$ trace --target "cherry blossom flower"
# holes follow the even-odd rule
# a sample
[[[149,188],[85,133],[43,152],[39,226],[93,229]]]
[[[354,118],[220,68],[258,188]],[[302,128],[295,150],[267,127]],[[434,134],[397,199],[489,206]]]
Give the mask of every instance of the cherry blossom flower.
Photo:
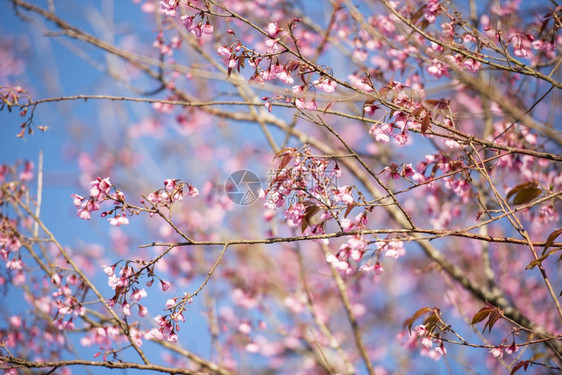
[[[267,33],[272,37],[275,37],[282,29],[279,28],[277,24],[272,22],[273,23],[269,23],[266,29]]]
[[[489,350],[490,354],[495,358],[503,358],[503,352],[502,348],[498,347],[497,347]]]
[[[165,292],[171,288],[171,283],[167,281],[161,281],[161,285],[162,291],[164,291]]]
[[[426,71],[430,74],[435,77],[439,78],[443,76],[448,76],[448,70],[445,64],[436,59],[433,59],[432,64],[432,65],[427,66]]]
[[[439,0],[428,0],[423,9],[424,17],[429,23],[434,23],[436,19],[436,17],[441,11],[441,5],[439,4]]]
[[[163,14],[170,17],[176,17],[177,15],[177,9],[179,5],[179,1],[175,0],[161,0],[160,3],[160,9],[162,13]]]
[[[325,79],[317,80],[316,80],[312,82],[314,86],[321,90],[325,92],[330,93],[334,92],[337,85],[337,83],[336,82],[329,79]]]

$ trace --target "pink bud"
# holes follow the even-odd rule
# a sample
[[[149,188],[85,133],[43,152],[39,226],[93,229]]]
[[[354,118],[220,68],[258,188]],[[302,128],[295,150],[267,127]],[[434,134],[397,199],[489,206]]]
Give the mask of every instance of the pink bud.
[[[170,289],[171,287],[171,283],[166,281],[161,281],[161,287],[164,292]]]

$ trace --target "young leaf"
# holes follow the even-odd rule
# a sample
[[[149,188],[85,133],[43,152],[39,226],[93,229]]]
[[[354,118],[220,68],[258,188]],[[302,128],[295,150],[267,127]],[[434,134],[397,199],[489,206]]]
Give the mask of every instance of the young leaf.
[[[423,307],[416,311],[413,316],[405,320],[404,324],[403,325],[408,327],[409,332],[411,335],[411,329],[414,322],[422,315],[432,311],[432,308],[428,307]]]
[[[287,154],[289,155],[285,155],[282,160],[278,167],[279,172],[280,171],[284,169],[293,158],[293,155],[291,154]]]
[[[501,317],[501,314],[497,309],[490,314],[488,321],[485,325],[482,332],[483,333],[485,329],[487,325],[489,329],[489,333],[491,333],[491,330],[493,326]]]
[[[531,362],[529,361],[522,361],[520,362],[512,368],[512,370],[510,373],[510,375],[512,375],[516,373],[517,371],[523,367],[525,371],[525,373],[528,367]]]
[[[336,102],[337,101],[333,101],[329,103],[328,103],[324,109],[323,112],[324,115]]]
[[[301,230],[303,233],[310,224],[311,224],[311,220],[314,215],[318,212],[320,208],[315,205],[311,205],[306,208],[302,221],[301,226]]]
[[[532,269],[536,266],[540,264],[549,256],[561,250],[562,250],[562,248],[556,248],[551,250],[546,253],[542,252],[544,253],[538,258],[532,261],[531,262],[526,268],[527,270]]]
[[[437,326],[439,322],[439,318],[438,314],[439,310],[437,309],[433,309],[431,314],[424,320],[424,324],[426,329],[429,334],[433,333],[434,330]]]
[[[538,197],[542,193],[542,189],[541,189],[534,187],[530,187],[525,189],[524,189],[517,193],[513,201],[514,206],[515,205],[519,205],[527,203]]]
[[[347,217],[351,211],[355,206],[355,204],[351,204],[347,205],[347,206],[346,210],[344,214],[344,218],[348,218]]]
[[[483,333],[488,326],[490,333],[493,326],[502,316],[502,311],[495,306],[488,304],[481,308],[474,316],[470,324],[473,325],[485,320],[487,317],[488,319],[482,331]]]
[[[509,200],[511,196],[512,196],[517,193],[523,189],[530,187],[536,187],[537,185],[537,183],[533,181],[529,181],[531,182],[526,182],[518,185],[512,188],[508,193],[506,197],[506,200]]]
[[[293,154],[295,151],[295,149],[290,147],[287,147],[280,150],[279,151],[274,157],[273,160],[274,160],[279,157]]]
[[[470,325],[474,325],[486,319],[488,316],[493,310],[493,306],[488,305],[480,309],[474,316],[471,321]]]
[[[508,200],[513,196],[515,196],[512,204],[518,205],[523,204],[529,202],[540,195],[543,191],[537,187],[538,185],[536,181],[530,181],[518,185],[511,189],[506,196],[506,200]]]
[[[545,245],[542,254],[544,254],[551,245],[552,247],[552,245],[557,237],[561,234],[562,234],[562,228],[554,231],[549,235],[545,243]]]
[[[536,361],[544,357],[545,355],[545,353],[543,352],[539,352],[537,353],[536,353],[532,356],[531,357],[529,360],[532,361]]]
[[[430,115],[426,115],[423,119],[421,123],[421,131],[424,136],[429,127],[431,118]]]

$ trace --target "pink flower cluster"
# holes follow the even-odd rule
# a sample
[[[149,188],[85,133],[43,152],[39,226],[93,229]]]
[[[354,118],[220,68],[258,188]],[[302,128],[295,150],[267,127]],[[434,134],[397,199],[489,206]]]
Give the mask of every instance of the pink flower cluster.
[[[398,166],[396,163],[391,163],[390,165],[384,168],[383,172],[387,174],[390,178],[394,179],[398,179],[402,177],[407,178],[416,175],[416,171],[414,169],[411,164],[402,164],[402,166]]]
[[[54,302],[54,306],[57,310],[54,320],[52,322],[53,326],[60,330],[74,330],[73,316],[84,316],[86,312],[85,308],[82,304],[76,297],[76,291],[73,291],[71,287],[74,286],[77,290],[84,289],[84,284],[80,277],[74,274],[67,275],[65,284],[62,283],[62,279],[60,274],[56,273],[50,278],[53,284],[59,288],[56,291],[52,293],[52,297],[56,299]],[[64,319],[69,316],[68,320]]]
[[[442,9],[440,3],[439,5],[439,0],[429,0],[425,5],[423,10],[424,16],[425,19],[430,23],[434,23],[436,19],[436,16],[441,13]]]
[[[430,180],[435,177],[436,172],[440,171],[444,174],[449,174],[458,171],[462,171],[465,167],[465,163],[457,157],[447,155],[439,152],[438,154],[426,155],[425,161],[418,163],[418,172],[414,174],[413,179],[417,182],[422,182]],[[472,195],[472,186],[467,179],[466,175],[461,173],[457,173],[450,176],[445,177],[441,179],[445,188],[458,196],[464,204],[466,203]],[[438,186],[434,183],[430,183],[426,185],[426,190],[432,191],[437,195],[441,195]],[[431,176],[425,176],[426,171],[431,170]],[[428,168],[433,164],[434,168]]]
[[[147,295],[146,289],[138,287],[140,276],[142,272],[146,270],[148,275],[154,277],[153,268],[149,267],[145,267],[138,271],[128,264],[120,268],[118,275],[115,274],[116,263],[115,265],[104,266],[104,272],[108,277],[108,285],[115,291],[115,295],[108,301],[108,305],[112,307],[118,304],[124,316],[131,316],[131,309],[136,305],[138,309],[138,315],[144,317],[148,314],[148,310],[144,305],[140,304],[141,299],[145,298]],[[169,287],[169,282],[165,289],[164,286],[166,282],[162,281],[162,288],[165,292]],[[153,278],[145,284],[149,287],[153,284]]]
[[[8,261],[9,254],[17,252],[21,248],[22,244],[21,244],[19,232],[17,228],[17,222],[2,215],[0,215],[0,258],[5,261]],[[12,265],[11,269],[16,269],[21,267],[13,267]]]
[[[154,318],[159,327],[158,328],[154,328],[147,333],[147,337],[152,339],[161,340],[165,340],[169,342],[174,343],[178,341],[178,337],[176,332],[180,330],[178,322],[185,322],[185,319],[182,313],[181,313],[164,316],[159,315]]]
[[[166,179],[164,182],[164,188],[151,193],[147,197],[147,199],[156,206],[161,205],[166,207],[170,207],[174,203],[178,201],[182,201],[184,196],[196,198],[200,195],[198,189],[193,186],[178,179]]]
[[[295,79],[293,75],[300,77],[303,84],[293,86],[292,91],[295,98],[288,98],[282,95],[272,98],[264,96],[265,105],[271,113],[271,101],[283,99],[287,102],[294,102],[296,107],[302,110],[313,111],[318,109],[315,98],[309,99],[304,96],[309,89],[319,90],[328,93],[334,93],[338,83],[321,72],[319,79],[309,80],[304,77],[315,73],[304,66],[297,60],[290,60],[283,64],[279,62],[278,55],[282,55],[285,51],[279,52],[279,41],[286,35],[279,35],[284,29],[278,27],[276,23],[270,23],[267,27],[267,32],[270,37],[264,43],[267,48],[265,55],[244,47],[242,41],[220,46],[216,52],[222,57],[222,61],[228,68],[229,76],[234,68],[239,70],[244,66],[246,61],[255,71],[248,81],[255,82],[263,86],[265,82],[277,79],[286,84],[290,85],[294,84]],[[261,62],[268,63],[267,67],[260,67]]]
[[[20,102],[22,98],[28,101],[32,100],[31,99],[29,94],[22,86],[8,86],[0,84],[0,110],[2,110],[6,104],[9,107],[24,104]],[[22,115],[26,115],[23,112]]]
[[[418,347],[418,342],[420,345],[420,353],[422,356],[430,358],[436,361],[442,358],[447,352],[442,340],[436,337],[432,337],[424,324],[413,327],[415,328],[409,335],[408,332],[403,332],[398,335],[398,339],[407,338],[403,345],[412,351]]]
[[[205,34],[212,34],[214,31],[214,27],[210,23],[203,12],[200,12],[192,16],[184,15],[180,17],[181,21],[185,28],[198,38],[201,38]],[[180,13],[180,0],[162,0],[160,3],[160,9],[161,13],[170,18],[176,18]],[[195,21],[197,17],[201,20],[199,22]]]
[[[118,327],[111,325],[100,327],[95,327],[89,330],[88,335],[81,338],[80,342],[82,346],[90,346],[94,345],[98,346],[101,351],[97,352],[94,356],[96,358],[103,354],[102,359],[107,362],[108,358],[108,355],[115,355],[115,351],[113,347],[116,343],[123,342],[127,342],[128,340],[127,336],[121,333],[120,329]],[[144,336],[140,330],[134,325],[129,326],[129,334],[132,338],[137,346],[142,346]]]
[[[304,234],[318,234],[322,233],[326,221],[330,219],[336,219],[337,213],[353,205],[355,200],[353,196],[354,187],[348,186],[337,186],[337,178],[341,177],[341,170],[337,165],[332,169],[328,169],[332,162],[328,159],[312,157],[309,150],[306,146],[299,150],[288,148],[278,155],[281,160],[280,169],[276,170],[267,190],[262,192],[260,197],[265,200],[264,206],[271,210],[283,207],[287,202],[289,207],[283,212],[289,226],[301,225]],[[341,222],[344,229],[348,230],[354,225],[349,219]]]
[[[110,224],[115,226],[126,225],[130,223],[126,216],[125,205],[125,194],[116,188],[114,194],[110,191],[114,187],[109,178],[103,178],[99,177],[90,183],[91,185],[89,197],[83,197],[77,194],[72,194],[73,202],[76,207],[78,207],[77,215],[84,220],[90,220],[92,212],[100,210],[100,204],[107,200],[113,200],[115,205],[113,209],[104,212],[100,215],[103,217],[113,213],[115,215],[108,219]]]
[[[357,263],[359,263],[366,251],[367,243],[361,235],[356,235],[349,238],[345,244],[341,245],[337,254],[335,255],[330,255],[326,257],[326,262],[329,263],[337,269],[341,273],[345,275],[353,274],[354,269],[350,261]]]

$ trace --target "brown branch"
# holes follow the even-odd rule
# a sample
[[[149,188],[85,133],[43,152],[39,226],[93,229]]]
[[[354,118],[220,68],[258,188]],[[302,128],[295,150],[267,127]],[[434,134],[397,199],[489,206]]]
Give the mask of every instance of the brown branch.
[[[4,187],[2,190],[4,194],[12,200],[14,204],[22,208],[34,221],[38,223],[42,230],[56,247],[65,260],[74,270],[80,277],[83,282],[89,287],[109,313],[124,333],[135,350],[139,355],[145,364],[149,364],[148,358],[136,343],[134,338],[131,335],[127,323],[121,320],[112,308],[107,305],[103,296],[70,256],[61,244],[56,239],[41,220],[35,216],[33,212],[16,197],[10,194]]]
[[[142,364],[131,362],[113,362],[107,361],[99,362],[95,361],[79,360],[57,361],[31,361],[11,356],[0,356],[0,360],[3,364],[2,368],[26,368],[30,369],[35,368],[51,368],[55,369],[63,367],[74,366],[102,367],[110,369],[133,369],[149,371],[155,371],[170,374],[201,375],[208,375],[208,372],[195,371],[182,368],[177,368],[151,364]]]
[[[362,337],[362,333],[352,308],[346,288],[345,282],[337,269],[331,264],[329,264],[333,279],[336,283],[337,288],[349,322],[350,322],[353,335],[357,348],[362,359],[365,364],[370,375],[375,375],[375,370],[364,345]],[[325,257],[331,254],[327,246],[323,244],[321,246]]]
[[[498,64],[490,60],[485,59],[476,54],[450,44],[445,43],[441,40],[433,37],[422,30],[407,19],[389,4],[388,0],[381,0],[382,3],[398,18],[405,24],[425,39],[442,47],[458,53],[464,56],[480,62],[494,68],[514,73],[518,73],[531,76],[546,81],[558,89],[562,89],[562,83],[554,80],[549,76],[544,75],[540,72],[533,69],[529,66],[513,58],[506,53],[505,56],[507,63],[511,63],[519,67],[518,69],[508,66]]]

